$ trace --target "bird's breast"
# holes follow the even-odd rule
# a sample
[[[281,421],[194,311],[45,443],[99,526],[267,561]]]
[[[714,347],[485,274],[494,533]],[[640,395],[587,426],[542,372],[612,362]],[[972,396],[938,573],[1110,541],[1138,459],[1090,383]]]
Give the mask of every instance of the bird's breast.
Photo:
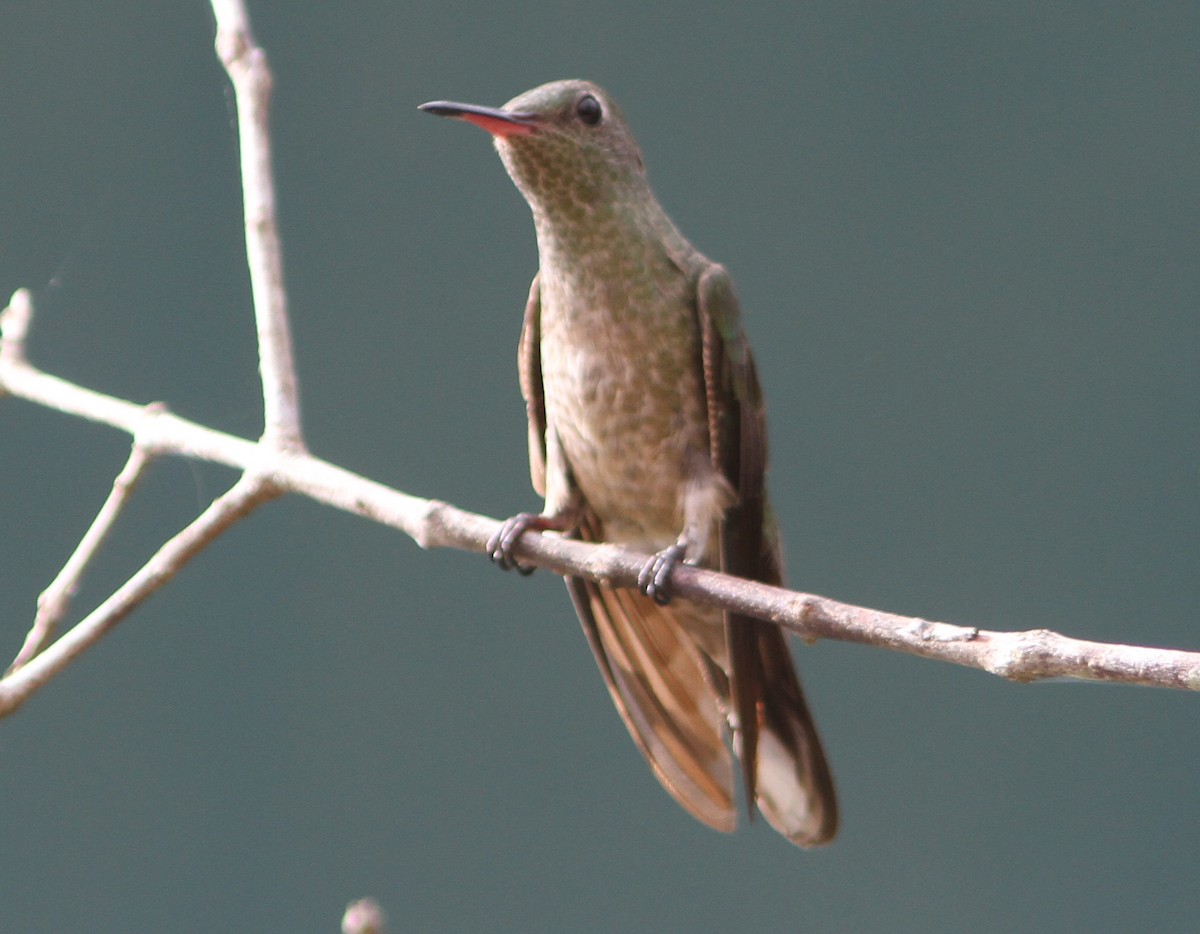
[[[687,281],[681,273],[644,280],[635,276],[591,283],[548,276],[543,269],[541,340],[542,371],[548,430],[555,432],[578,488],[604,526],[605,538],[648,549],[667,547],[679,535],[683,519],[681,499],[689,450],[707,448],[703,387],[698,369],[697,329]]]

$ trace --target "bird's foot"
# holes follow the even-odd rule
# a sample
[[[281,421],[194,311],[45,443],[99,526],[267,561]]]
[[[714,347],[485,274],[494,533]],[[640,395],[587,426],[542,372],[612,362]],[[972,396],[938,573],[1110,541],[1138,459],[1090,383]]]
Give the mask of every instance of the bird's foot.
[[[660,605],[667,605],[672,598],[670,578],[677,565],[684,560],[687,550],[686,544],[678,543],[657,553],[642,568],[638,577],[638,589]]]
[[[498,530],[489,540],[486,545],[486,551],[490,560],[506,571],[516,569],[523,577],[533,573],[535,567],[522,564],[515,558],[514,551],[522,535],[530,529],[541,530],[552,527],[546,516],[530,513],[519,513],[503,522]]]

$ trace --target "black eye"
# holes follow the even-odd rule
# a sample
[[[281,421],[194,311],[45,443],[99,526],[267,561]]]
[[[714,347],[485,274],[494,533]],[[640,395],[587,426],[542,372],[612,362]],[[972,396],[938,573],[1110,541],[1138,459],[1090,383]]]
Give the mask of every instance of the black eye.
[[[582,122],[589,126],[595,126],[600,123],[602,116],[602,108],[600,103],[592,94],[586,94],[577,102],[576,109],[577,115]]]

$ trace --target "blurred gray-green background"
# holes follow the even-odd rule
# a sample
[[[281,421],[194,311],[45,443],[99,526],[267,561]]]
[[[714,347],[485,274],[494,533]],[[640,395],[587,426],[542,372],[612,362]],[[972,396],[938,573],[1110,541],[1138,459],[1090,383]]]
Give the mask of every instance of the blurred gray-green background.
[[[692,241],[735,273],[770,404],[774,488],[794,586],[863,605],[998,629],[1046,627],[1084,638],[1197,648],[1200,598],[1200,5],[1184,2],[819,3],[251,3],[255,27],[276,71],[274,134],[282,225],[307,432],[316,453],[381,481],[499,517],[532,506],[514,361],[521,306],[537,259],[530,218],[482,132],[417,113],[433,97],[497,104],[544,80],[587,76],[612,90],[636,129],[659,197]],[[879,650],[828,643],[797,651],[844,799],[844,833],[830,849],[800,853],[759,824],[728,838],[697,825],[659,789],[614,712],[558,580],[501,575],[475,555],[423,552],[397,533],[291,498],[241,524],[0,729],[0,924],[9,931],[334,931],[347,900],[373,893],[401,931],[1192,931],[1200,907],[1200,705],[1184,693],[1069,684],[1028,686]],[[30,286],[40,306],[29,353],[46,370],[124,398],[162,401],[205,424],[252,436],[260,421],[230,98],[204,2],[4,0],[0,8],[0,292]],[[0,614],[5,654],[16,653],[35,603],[101,503],[128,450],[125,436],[6,398],[0,401]],[[232,479],[229,472],[172,459],[156,465],[78,599],[88,610]]]

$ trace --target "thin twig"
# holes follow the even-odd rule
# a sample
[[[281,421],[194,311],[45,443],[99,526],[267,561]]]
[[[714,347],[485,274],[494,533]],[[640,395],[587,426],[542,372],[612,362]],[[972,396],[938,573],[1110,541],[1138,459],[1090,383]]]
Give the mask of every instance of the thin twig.
[[[90,614],[25,665],[0,680],[0,718],[13,713],[30,697],[94,644],[154,592],[171,579],[191,559],[227,529],[262,503],[276,496],[278,492],[267,479],[248,473],[213,502],[198,518],[169,540],[124,584]]]
[[[33,305],[31,293],[26,289],[18,289],[13,295],[8,305],[0,314],[0,365],[14,365],[25,361],[25,342],[33,313]],[[0,384],[0,392],[4,388]]]
[[[126,464],[114,480],[111,491],[82,539],[59,573],[39,597],[34,622],[20,651],[9,668],[10,672],[20,668],[45,648],[67,610],[85,570],[110,532],[117,518],[153,457],[153,453],[135,440]]]
[[[241,0],[211,0],[216,20],[216,49],[234,87],[237,108],[242,174],[246,248],[256,321],[264,405],[264,442],[270,447],[302,449],[301,415],[283,272],[282,245],[278,231],[269,129],[270,96],[273,82],[266,55],[254,39],[245,7]]]

